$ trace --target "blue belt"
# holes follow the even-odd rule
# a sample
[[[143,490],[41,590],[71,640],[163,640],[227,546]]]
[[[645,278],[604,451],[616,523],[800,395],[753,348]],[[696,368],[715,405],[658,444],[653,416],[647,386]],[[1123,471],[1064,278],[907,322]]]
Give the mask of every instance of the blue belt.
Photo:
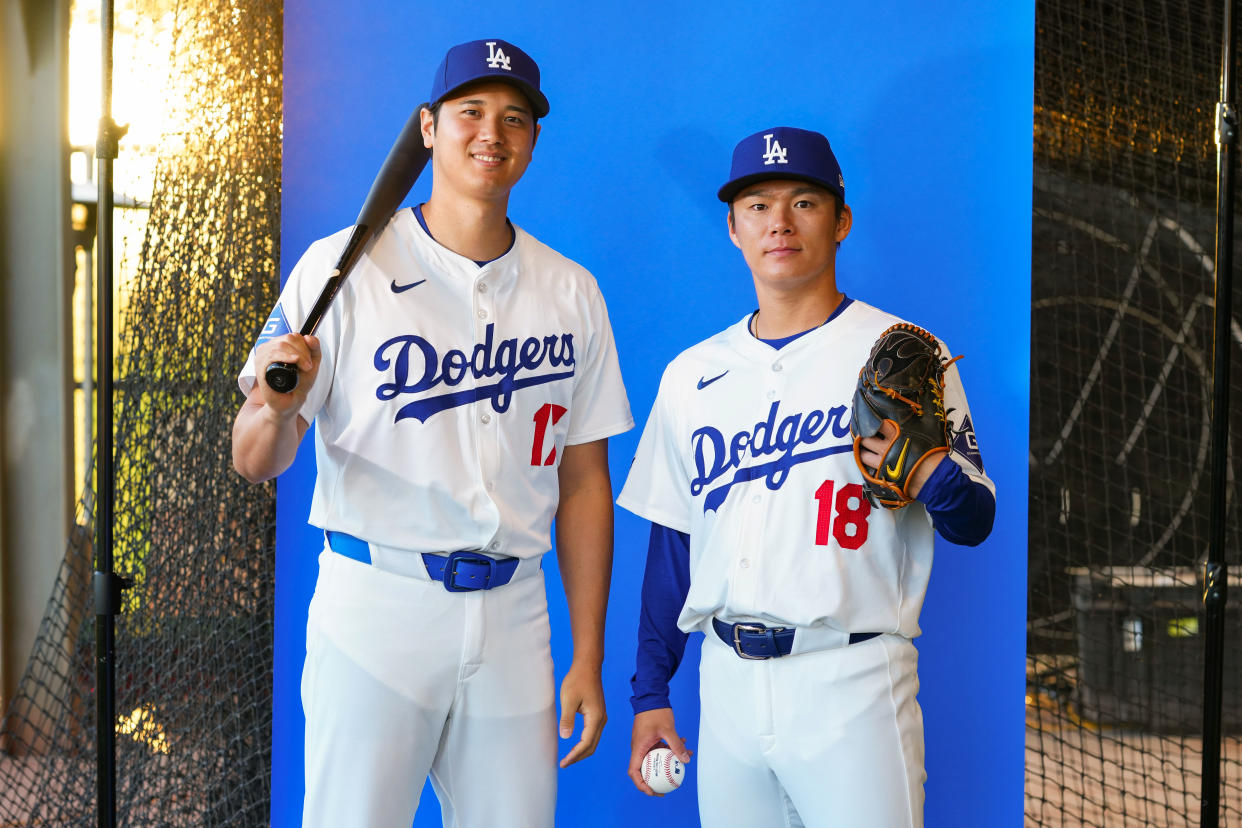
[[[463,550],[444,555],[425,553],[421,555],[429,576],[444,585],[448,592],[466,592],[491,589],[509,583],[516,571],[520,562],[518,558],[495,559],[474,551]],[[334,552],[367,564],[371,564],[370,547],[367,542],[348,534],[334,531],[327,531],[326,536],[330,547]]]
[[[730,625],[713,617],[712,624],[718,637],[744,659],[761,660],[786,656],[791,652],[796,630],[782,627],[767,627],[761,624],[739,623]],[[849,633],[848,644],[860,643],[879,636],[879,632]]]

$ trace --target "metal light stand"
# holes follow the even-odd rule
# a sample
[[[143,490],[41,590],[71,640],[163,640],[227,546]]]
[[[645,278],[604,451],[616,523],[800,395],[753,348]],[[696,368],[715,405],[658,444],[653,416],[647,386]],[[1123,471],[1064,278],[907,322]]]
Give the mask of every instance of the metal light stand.
[[[115,619],[121,608],[121,594],[130,583],[113,572],[114,478],[115,474],[112,407],[113,397],[113,160],[117,157],[119,140],[127,130],[117,126],[112,119],[113,7],[111,0],[101,0],[102,80],[101,113],[96,151],[98,165],[97,238],[98,295],[97,350],[98,377],[96,403],[96,567],[93,578],[96,619],[96,685],[97,807],[99,828],[116,828],[116,739]]]
[[[1228,459],[1232,294],[1234,167],[1233,151],[1238,137],[1238,118],[1232,102],[1232,68],[1235,33],[1234,12],[1235,0],[1224,0],[1220,98],[1216,112],[1216,141],[1218,149],[1218,174],[1216,216],[1213,389],[1211,428],[1211,495],[1209,548],[1204,570],[1205,644],[1201,828],[1217,828],[1219,823],[1225,609],[1227,602],[1227,570],[1224,560]]]

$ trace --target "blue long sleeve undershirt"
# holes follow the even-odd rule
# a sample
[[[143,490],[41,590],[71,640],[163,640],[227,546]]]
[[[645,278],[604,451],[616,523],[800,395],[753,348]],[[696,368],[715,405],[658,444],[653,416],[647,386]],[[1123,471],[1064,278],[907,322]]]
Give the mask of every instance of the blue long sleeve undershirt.
[[[688,594],[690,578],[689,555],[689,534],[652,522],[647,559],[642,588],[636,673],[631,680],[633,693],[631,703],[635,713],[671,706],[669,699],[669,682],[681,662],[689,635],[678,628],[677,621]]]
[[[947,457],[936,468],[920,490],[918,498],[926,508],[938,533],[952,543],[967,546],[976,546],[984,541],[992,530],[995,514],[995,496],[986,486],[971,479],[955,461]]]

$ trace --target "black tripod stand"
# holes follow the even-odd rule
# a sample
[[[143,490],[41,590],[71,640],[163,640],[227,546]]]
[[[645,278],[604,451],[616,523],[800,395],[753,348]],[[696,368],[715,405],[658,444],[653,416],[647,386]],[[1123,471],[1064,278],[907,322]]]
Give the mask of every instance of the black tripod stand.
[[[115,470],[113,431],[113,161],[118,155],[118,142],[127,129],[116,126],[112,118],[112,58],[114,14],[112,0],[103,0],[101,5],[102,57],[101,115],[96,150],[98,165],[97,251],[97,355],[98,377],[96,395],[96,566],[93,577],[96,618],[96,725],[97,747],[97,808],[99,828],[116,828],[116,730],[115,619],[121,608],[121,594],[130,583],[113,572],[112,544]]]

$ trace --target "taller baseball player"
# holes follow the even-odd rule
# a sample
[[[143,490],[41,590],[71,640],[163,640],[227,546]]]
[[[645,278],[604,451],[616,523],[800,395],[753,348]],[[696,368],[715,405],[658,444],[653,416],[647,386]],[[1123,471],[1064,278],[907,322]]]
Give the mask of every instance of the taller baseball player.
[[[309,521],[326,532],[309,614],[302,696],[306,717],[305,826],[409,828],[427,774],[440,800],[446,826],[551,826],[555,815],[557,722],[542,556],[550,548],[550,523],[556,517],[558,560],[569,604],[574,655],[561,689],[560,736],[571,737],[576,715],[583,716],[581,738],[560,762],[563,767],[593,753],[606,717],[600,672],[612,550],[612,496],[607,463],[607,437],[633,427],[605,304],[593,276],[512,224],[507,217],[509,194],[529,164],[547,105],[537,65],[525,52],[504,40],[488,39],[453,46],[437,69],[421,123],[424,144],[433,150],[433,188],[427,203],[396,214],[364,253],[316,332],[304,338],[295,334],[341,250],[346,232],[314,243],[295,268],[238,382],[246,397],[234,427],[235,468],[252,482],[271,478],[291,465],[299,441],[314,421],[317,473]],[[297,365],[301,377],[293,394],[277,394],[264,383],[265,367],[274,360]]]
[[[956,543],[977,544],[989,534],[995,510],[994,487],[985,474],[956,364],[944,374],[943,400],[950,445],[922,458],[887,451],[897,440],[892,423],[861,439],[856,463],[850,413],[860,370],[878,337],[901,320],[841,293],[836,280],[836,253],[853,223],[839,166],[826,137],[806,130],[778,126],[747,137],[734,150],[730,176],[717,195],[729,204],[728,231],[752,273],[759,307],[726,330],[678,355],[667,368],[618,503],[652,522],[640,617],[630,776],[641,790],[640,762],[649,749],[663,740],[686,762],[691,757],[677,731],[667,689],[690,632],[703,631],[698,777],[700,816],[708,828],[768,826],[922,826],[925,772],[914,639],[932,561],[933,529]],[[902,480],[914,503],[891,510],[874,502],[859,464]]]

